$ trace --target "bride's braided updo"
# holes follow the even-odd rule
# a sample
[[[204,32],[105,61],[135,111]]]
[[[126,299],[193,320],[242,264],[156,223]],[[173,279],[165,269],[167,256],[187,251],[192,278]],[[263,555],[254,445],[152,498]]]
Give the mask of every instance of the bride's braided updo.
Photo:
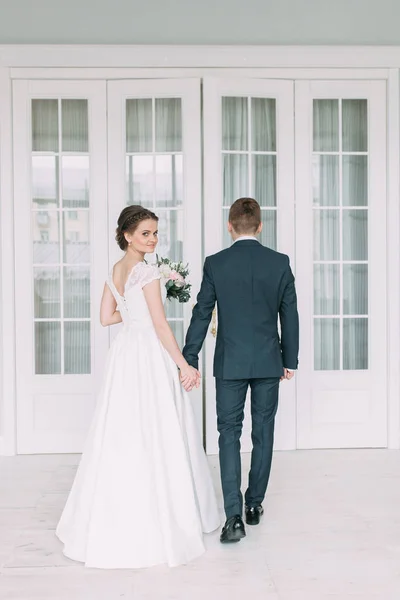
[[[125,251],[129,245],[124,234],[127,233],[133,234],[141,221],[150,219],[158,222],[158,217],[150,210],[138,205],[132,205],[123,209],[118,219],[118,224],[115,238],[117,243],[121,250]]]

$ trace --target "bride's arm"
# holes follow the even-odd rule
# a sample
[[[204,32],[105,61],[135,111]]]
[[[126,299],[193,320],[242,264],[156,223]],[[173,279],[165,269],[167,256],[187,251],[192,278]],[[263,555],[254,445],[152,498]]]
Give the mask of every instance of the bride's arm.
[[[100,311],[100,319],[101,325],[105,327],[122,322],[122,319],[120,313],[117,309],[117,304],[113,295],[108,285],[105,284],[102,297]]]
[[[197,379],[198,372],[187,363],[180,350],[173,333],[166,318],[162,299],[159,279],[156,279],[144,286],[143,291],[157,335],[162,344],[180,370],[182,379],[189,378],[193,380]]]

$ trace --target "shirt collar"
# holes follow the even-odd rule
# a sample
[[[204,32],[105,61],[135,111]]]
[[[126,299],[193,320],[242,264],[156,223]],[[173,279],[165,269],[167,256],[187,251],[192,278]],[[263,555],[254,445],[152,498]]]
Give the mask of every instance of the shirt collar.
[[[247,240],[251,240],[259,242],[256,236],[250,236],[242,235],[244,236],[240,236],[232,243],[235,243],[239,241]]]

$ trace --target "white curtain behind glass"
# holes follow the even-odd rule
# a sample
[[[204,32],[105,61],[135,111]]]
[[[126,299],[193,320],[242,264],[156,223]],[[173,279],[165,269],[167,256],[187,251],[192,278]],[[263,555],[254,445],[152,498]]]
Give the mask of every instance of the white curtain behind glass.
[[[315,100],[313,111],[313,182],[314,228],[314,363],[316,370],[368,369],[368,161],[367,100]]]
[[[126,102],[126,204],[137,204],[153,210],[159,218],[159,241],[157,252],[160,256],[169,258],[175,261],[184,260],[183,237],[183,173],[184,165],[182,135],[182,102],[180,98],[154,98],[142,99],[130,98]],[[168,302],[166,306],[167,316],[179,343],[183,345],[183,306],[176,302]],[[151,261],[156,257],[148,257]]]
[[[246,196],[254,197],[261,204],[262,212],[263,230],[261,236],[261,242],[269,247],[276,248],[276,159],[276,117],[275,100],[266,98],[230,97],[222,97],[222,157],[223,179],[223,244],[225,248],[230,245],[231,239],[226,229],[226,225],[228,218],[229,208],[236,199]]]
[[[35,341],[35,374],[86,374],[91,372],[90,316],[89,189],[88,114],[87,100],[65,100],[32,100],[32,211]],[[61,132],[59,128],[59,115],[61,119]]]

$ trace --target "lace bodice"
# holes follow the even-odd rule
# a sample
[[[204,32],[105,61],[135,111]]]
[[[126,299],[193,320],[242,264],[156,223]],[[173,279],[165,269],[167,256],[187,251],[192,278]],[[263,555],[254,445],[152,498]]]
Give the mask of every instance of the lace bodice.
[[[117,303],[117,308],[120,312],[124,324],[134,324],[142,326],[152,326],[152,322],[150,314],[143,292],[143,288],[148,284],[157,279],[161,281],[161,276],[157,266],[140,262],[134,266],[127,280],[125,287],[124,294],[120,295],[113,281],[113,268],[111,271],[107,282],[114,296]],[[162,286],[163,301],[166,295],[164,286]]]

